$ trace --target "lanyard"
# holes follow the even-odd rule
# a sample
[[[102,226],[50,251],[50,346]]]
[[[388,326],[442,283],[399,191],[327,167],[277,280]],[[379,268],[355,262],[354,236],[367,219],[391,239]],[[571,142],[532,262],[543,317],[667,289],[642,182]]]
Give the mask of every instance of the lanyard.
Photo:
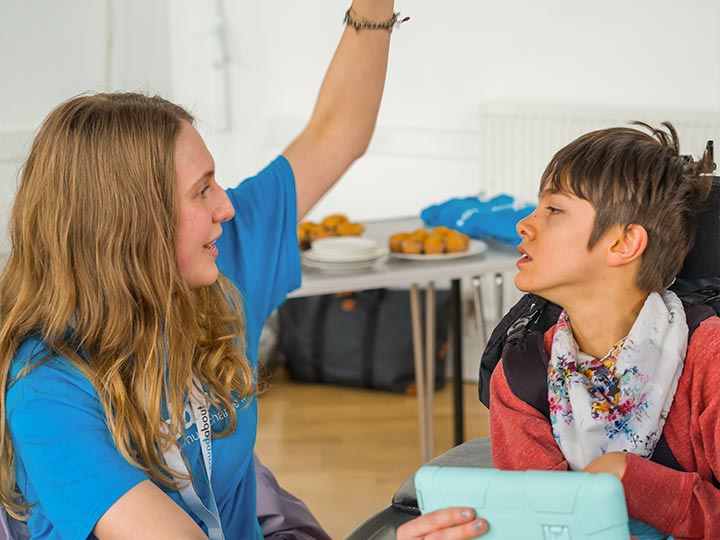
[[[207,475],[210,508],[205,506],[198,495],[191,481],[178,490],[184,502],[202,521],[207,527],[209,540],[225,540],[218,509],[211,483],[212,461],[212,439],[208,401],[205,396],[200,393],[195,384],[189,400],[198,435],[201,451]],[[168,449],[163,451],[165,462],[171,469],[189,477],[189,472],[181,454],[179,444],[174,444]]]

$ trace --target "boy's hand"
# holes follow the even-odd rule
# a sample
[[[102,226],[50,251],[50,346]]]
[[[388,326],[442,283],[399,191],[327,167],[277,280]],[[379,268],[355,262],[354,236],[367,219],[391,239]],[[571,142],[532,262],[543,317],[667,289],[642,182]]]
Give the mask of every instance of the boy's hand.
[[[397,540],[468,540],[482,536],[488,531],[488,523],[483,519],[475,519],[475,512],[469,508],[452,508],[435,511],[421,516],[402,525],[397,532]]]
[[[583,469],[583,472],[596,473],[611,473],[621,480],[625,472],[627,464],[627,454],[623,452],[610,452],[593,460]]]

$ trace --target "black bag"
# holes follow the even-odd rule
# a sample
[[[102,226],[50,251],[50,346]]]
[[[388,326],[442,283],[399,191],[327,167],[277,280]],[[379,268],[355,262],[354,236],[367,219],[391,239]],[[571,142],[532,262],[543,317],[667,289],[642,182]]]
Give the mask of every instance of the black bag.
[[[374,289],[365,291],[289,299],[279,308],[280,346],[290,377],[294,380],[304,382],[318,382],[412,394],[415,390],[414,362],[409,290]],[[447,348],[447,324],[450,296],[448,291],[436,291],[436,347],[437,355],[435,389],[442,387],[445,380],[445,356]],[[424,293],[420,300],[424,307]]]

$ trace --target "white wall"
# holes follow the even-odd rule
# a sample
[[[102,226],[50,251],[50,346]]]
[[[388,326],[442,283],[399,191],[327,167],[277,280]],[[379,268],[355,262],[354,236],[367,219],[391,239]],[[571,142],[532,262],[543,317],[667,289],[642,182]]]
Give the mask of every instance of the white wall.
[[[9,249],[5,226],[8,212],[15,190],[19,167],[27,152],[32,135],[42,120],[56,104],[80,93],[110,89],[147,89],[166,94],[171,91],[168,56],[166,10],[164,2],[136,0],[111,1],[91,0],[0,0],[0,222],[0,255]]]
[[[455,195],[473,194],[484,187],[472,145],[476,138],[479,106],[489,102],[512,101],[650,109],[684,109],[720,111],[720,4],[712,0],[681,2],[670,0],[606,1],[573,0],[492,2],[484,0],[457,0],[441,3],[432,0],[398,1],[398,8],[413,19],[394,36],[387,88],[375,141],[368,156],[350,172],[345,180],[320,204],[314,215],[345,209],[361,218],[380,217],[389,213],[414,213],[421,206]],[[288,0],[265,3],[265,20],[272,20],[258,45],[268,59],[266,112],[273,103],[277,117],[295,117],[309,111],[325,64],[338,32],[336,2],[315,2],[327,8],[310,14],[306,5]],[[290,50],[303,52],[290,55],[286,42],[294,43]],[[314,26],[303,30],[301,20]]]
[[[413,18],[393,36],[386,94],[371,149],[310,217],[341,210],[358,219],[414,214],[420,207],[449,197],[476,193],[485,187],[479,165],[478,110],[487,103],[512,102],[720,112],[720,4],[714,0],[615,0],[491,1],[485,0],[397,0],[397,9]],[[218,162],[218,171],[227,186],[254,172],[283,148],[306,121],[340,33],[345,4],[332,0],[297,1],[289,0],[0,0],[0,216],[3,220],[14,189],[15,176],[24,141],[54,104],[84,90],[149,88],[193,108]],[[0,235],[0,252],[7,244]]]
[[[484,171],[502,170],[504,164],[482,164],[480,110],[496,103],[615,108],[629,111],[627,120],[641,118],[644,110],[677,112],[692,111],[720,114],[720,3],[715,0],[505,0],[396,0],[396,8],[413,19],[394,34],[386,90],[374,139],[367,154],[310,214],[311,219],[342,210],[357,220],[416,214],[422,207],[450,198],[498,188]],[[145,90],[162,94],[191,108],[216,158],[219,179],[228,186],[258,170],[284,148],[307,121],[325,70],[341,33],[345,3],[329,0],[0,0],[0,260],[10,247],[4,227],[15,189],[17,172],[33,131],[55,104],[87,90]],[[467,323],[465,377],[470,380],[477,374],[478,345],[473,326]],[[491,279],[484,280],[484,297],[492,297]],[[506,289],[506,307],[516,294]]]
[[[375,137],[368,154],[349,171],[345,178],[309,216],[315,219],[329,212],[346,211],[357,219],[413,214],[426,205],[454,195],[473,194],[486,188],[479,162],[478,110],[487,103],[510,102],[622,108],[631,110],[720,111],[720,4],[711,0],[678,3],[674,0],[611,1],[600,3],[583,0],[489,2],[485,0],[456,0],[442,4],[432,0],[398,0],[397,7],[413,19],[394,36],[386,91]],[[211,121],[206,131],[227,184],[259,168],[283,147],[303,125],[312,108],[322,76],[341,31],[342,10],[334,0],[318,0],[309,4],[284,0],[225,3],[225,43],[232,98],[231,131],[222,133],[219,124]],[[218,90],[202,92],[195,82],[195,92],[175,96],[194,107],[201,118],[213,118]],[[179,58],[191,55],[194,46],[186,28],[173,32],[171,43]],[[190,0],[172,6],[176,19],[203,28],[202,17],[188,17]],[[193,84],[184,84],[174,90],[190,89]]]

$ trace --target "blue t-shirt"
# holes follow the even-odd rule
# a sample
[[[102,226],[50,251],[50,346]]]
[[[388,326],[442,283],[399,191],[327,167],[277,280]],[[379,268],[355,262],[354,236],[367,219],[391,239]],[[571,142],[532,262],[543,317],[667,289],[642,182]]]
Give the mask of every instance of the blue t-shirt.
[[[16,455],[17,485],[34,509],[28,523],[33,539],[83,540],[94,537],[91,532],[99,518],[128,490],[148,477],[130,464],[117,451],[106,425],[105,413],[98,396],[90,382],[66,360],[55,355],[9,387],[7,395],[7,418]],[[219,250],[218,265],[221,271],[235,283],[242,295],[247,333],[247,355],[254,369],[257,365],[258,343],[263,324],[268,316],[300,282],[301,275],[296,230],[296,198],[293,172],[285,158],[279,157],[255,177],[227,191],[236,213],[232,221],[223,224],[223,234],[217,243]],[[254,399],[249,403],[236,404],[237,427],[232,435],[212,440],[213,457],[212,486],[227,539],[262,538],[256,517],[256,488],[252,453],[256,435],[257,405]],[[197,490],[207,507],[208,485],[196,428],[191,415],[185,415],[188,420],[182,443],[187,454]],[[11,369],[11,377],[34,358],[42,357],[49,352],[40,339],[28,339],[19,347]],[[217,431],[225,420],[225,412],[212,409],[211,423]],[[202,526],[199,519],[188,509],[178,493],[166,492]]]

